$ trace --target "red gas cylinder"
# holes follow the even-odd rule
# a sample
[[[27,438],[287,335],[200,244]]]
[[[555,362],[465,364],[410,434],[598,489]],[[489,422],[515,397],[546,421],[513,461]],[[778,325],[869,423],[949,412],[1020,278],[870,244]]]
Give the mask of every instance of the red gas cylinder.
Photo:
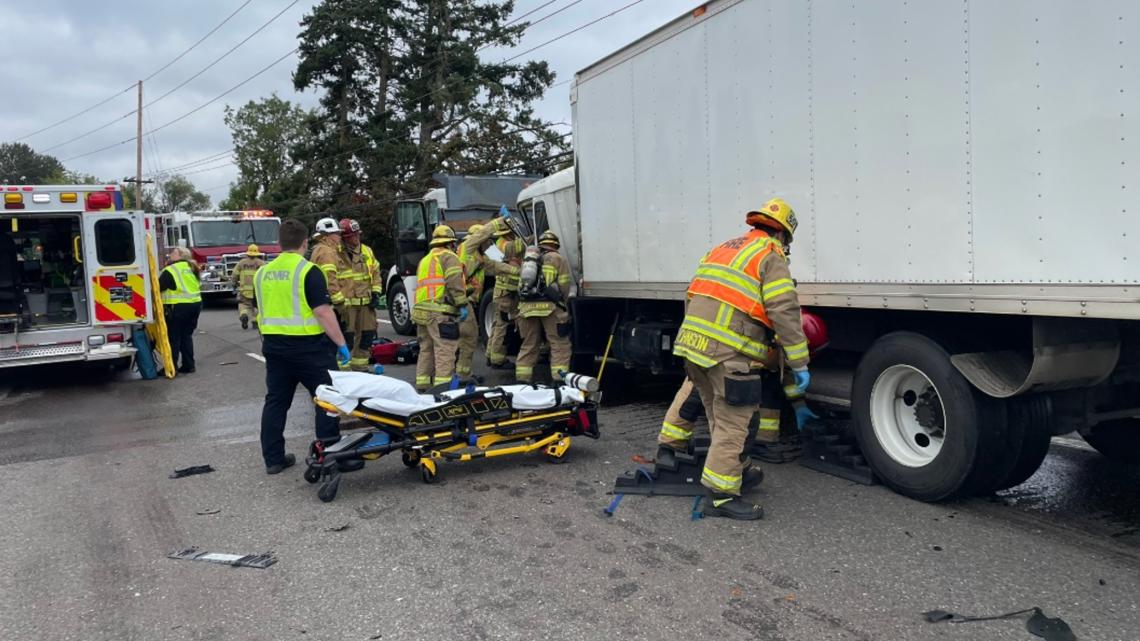
[[[826,348],[829,343],[829,338],[826,325],[821,317],[807,310],[802,310],[802,327],[808,343],[810,356],[814,358],[816,354]]]

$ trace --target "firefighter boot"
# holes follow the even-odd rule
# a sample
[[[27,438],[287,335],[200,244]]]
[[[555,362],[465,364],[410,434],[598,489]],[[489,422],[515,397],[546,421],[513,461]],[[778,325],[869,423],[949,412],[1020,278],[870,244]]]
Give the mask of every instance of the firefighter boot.
[[[746,469],[743,474],[742,483],[742,491],[746,491],[757,486],[763,481],[764,477],[763,471],[754,465]]]
[[[655,462],[657,470],[666,470],[675,473],[678,469],[678,463],[676,457],[676,453],[673,448],[666,445],[660,445],[656,455]]]
[[[761,506],[751,504],[737,496],[725,494],[710,492],[706,500],[708,504],[703,511],[703,515],[707,517],[723,517],[738,520],[758,520],[763,518],[764,512]]]
[[[247,315],[243,315],[239,316],[242,329],[244,330],[248,329],[249,320]]]

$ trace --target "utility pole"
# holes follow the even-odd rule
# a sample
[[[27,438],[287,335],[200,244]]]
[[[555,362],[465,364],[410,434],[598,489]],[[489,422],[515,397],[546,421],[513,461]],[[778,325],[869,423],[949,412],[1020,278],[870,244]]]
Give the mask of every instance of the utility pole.
[[[135,199],[136,209],[142,209],[143,162],[143,81],[139,79],[138,84],[137,114],[136,157],[137,164],[136,171]]]

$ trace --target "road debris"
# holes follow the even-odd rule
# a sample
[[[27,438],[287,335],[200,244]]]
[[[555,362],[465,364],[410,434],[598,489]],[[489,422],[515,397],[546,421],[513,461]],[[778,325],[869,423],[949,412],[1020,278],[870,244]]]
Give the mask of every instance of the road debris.
[[[220,513],[222,509],[216,508],[209,508],[204,510],[196,511],[196,515],[212,515]]]
[[[1027,614],[1031,614],[1026,623],[1027,631],[1048,641],[1076,641],[1077,638],[1067,623],[1060,618],[1051,618],[1046,616],[1041,608],[1037,607],[999,615],[975,617],[962,615],[938,609],[922,613],[928,623],[966,623],[1003,620],[1017,618]]]
[[[330,532],[341,532],[346,530],[350,528],[351,524],[347,522],[325,528],[325,531]]]
[[[200,465],[175,470],[168,478],[176,479],[194,475],[209,473],[216,471],[211,465]]]
[[[255,555],[242,555],[202,551],[195,547],[191,547],[169,554],[167,558],[179,560],[202,561],[239,567],[248,567],[260,569],[264,569],[276,563],[277,559],[271,551]]]

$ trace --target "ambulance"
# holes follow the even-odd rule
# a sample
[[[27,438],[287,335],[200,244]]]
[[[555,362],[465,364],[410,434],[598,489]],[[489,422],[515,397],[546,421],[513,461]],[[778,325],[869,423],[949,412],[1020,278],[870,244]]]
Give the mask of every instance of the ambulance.
[[[136,352],[131,333],[154,318],[147,250],[147,231],[156,221],[140,211],[124,211],[122,193],[118,185],[18,186],[0,186],[4,203],[0,213],[0,368],[56,363],[104,361],[125,368]]]
[[[241,210],[237,211],[210,211],[176,212],[161,216],[165,234],[164,240],[167,247],[181,246],[190,250],[194,259],[201,267],[201,291],[203,295],[230,296],[235,293],[230,279],[234,267],[244,257],[250,244],[257,245],[265,260],[271,260],[279,254],[278,233],[281,220],[268,210]]]

